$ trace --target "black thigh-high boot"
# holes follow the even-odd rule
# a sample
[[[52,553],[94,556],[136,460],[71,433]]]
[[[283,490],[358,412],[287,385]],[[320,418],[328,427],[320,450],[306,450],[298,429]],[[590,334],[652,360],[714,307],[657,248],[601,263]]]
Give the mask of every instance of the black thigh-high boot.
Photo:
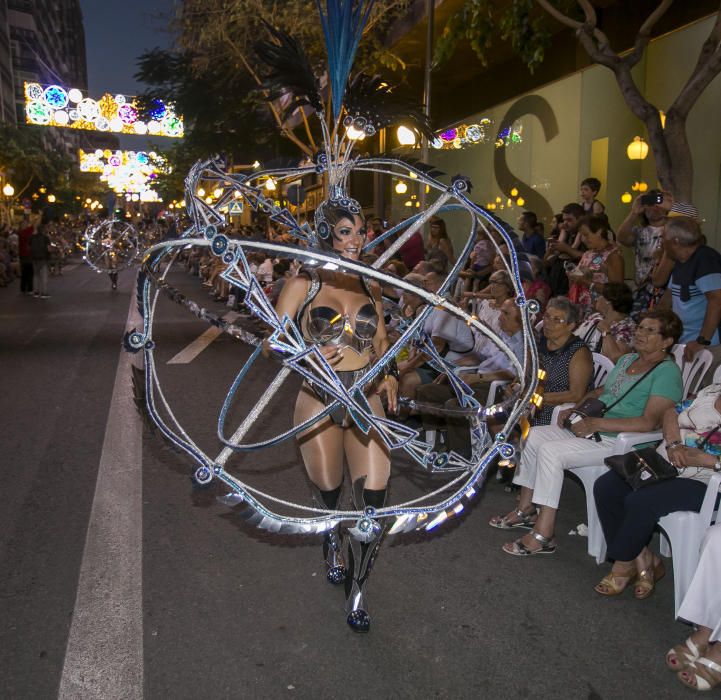
[[[348,573],[346,579],[346,601],[347,623],[356,632],[368,632],[371,622],[366,599],[366,586],[384,534],[385,526],[376,521],[367,532],[360,532],[357,527],[349,529],[350,537],[348,567]],[[364,488],[365,477],[354,481],[352,491],[354,504],[357,510],[363,510],[370,506],[378,510],[385,505],[387,490],[372,490]]]
[[[340,531],[340,524],[336,526],[325,534],[323,542],[323,554],[325,562],[327,579],[330,583],[337,584],[343,583],[346,577],[346,568],[342,550],[342,543]],[[319,506],[333,510],[337,510],[343,484],[337,488],[329,491],[322,490],[313,485],[314,495]]]

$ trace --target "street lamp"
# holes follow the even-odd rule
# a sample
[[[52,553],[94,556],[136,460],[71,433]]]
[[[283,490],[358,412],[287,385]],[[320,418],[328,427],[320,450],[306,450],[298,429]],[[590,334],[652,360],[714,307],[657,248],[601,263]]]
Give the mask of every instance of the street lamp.
[[[407,127],[403,126],[399,126],[396,133],[400,145],[407,146],[413,146],[416,142],[416,138],[415,134],[412,130]]]
[[[14,187],[9,183],[7,183],[3,188],[3,193],[6,197],[10,198],[14,195],[15,191]]]

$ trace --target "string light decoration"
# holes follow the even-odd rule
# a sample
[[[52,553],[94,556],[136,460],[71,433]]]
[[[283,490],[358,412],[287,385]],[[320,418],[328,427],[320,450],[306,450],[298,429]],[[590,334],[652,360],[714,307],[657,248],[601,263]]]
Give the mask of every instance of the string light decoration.
[[[522,131],[523,133],[523,125],[515,121],[515,123],[500,130],[497,135],[495,143],[496,148],[510,147],[519,144],[523,142]]]
[[[463,124],[438,132],[436,137],[430,144],[433,149],[441,150],[460,149],[488,142],[490,138],[488,132],[493,123],[491,119],[487,118],[483,118],[477,122],[470,124]]]
[[[150,111],[150,119],[146,121],[140,119],[135,98],[119,94],[113,95],[106,93],[98,100],[85,96],[81,90],[74,88],[68,90],[58,85],[45,86],[34,82],[24,82],[26,124],[61,127],[115,133],[160,136],[172,138],[182,138],[184,134],[183,118],[175,113],[174,107],[157,99]]]
[[[153,151],[149,152],[141,151],[102,150],[98,149],[93,152],[87,152],[80,148],[79,159],[81,172],[99,173],[101,181],[107,182],[108,186],[117,193],[138,194],[141,201],[158,201],[158,194],[152,189],[152,185],[159,175],[171,172],[165,158]]]

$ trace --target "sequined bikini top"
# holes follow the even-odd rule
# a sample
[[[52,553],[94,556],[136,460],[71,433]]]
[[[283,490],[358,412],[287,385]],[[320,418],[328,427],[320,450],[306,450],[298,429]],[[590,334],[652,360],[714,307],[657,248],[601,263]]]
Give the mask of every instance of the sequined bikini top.
[[[331,307],[325,306],[320,306],[309,309],[306,322],[300,324],[304,331],[305,339],[311,342],[326,345],[332,344],[352,348],[360,354],[371,347],[378,325],[378,315],[374,304],[368,303],[359,308],[354,318]],[[304,270],[311,282],[308,294],[298,313],[299,322],[312,301],[317,296],[322,283],[316,270]],[[366,286],[366,291],[372,301],[372,296]]]

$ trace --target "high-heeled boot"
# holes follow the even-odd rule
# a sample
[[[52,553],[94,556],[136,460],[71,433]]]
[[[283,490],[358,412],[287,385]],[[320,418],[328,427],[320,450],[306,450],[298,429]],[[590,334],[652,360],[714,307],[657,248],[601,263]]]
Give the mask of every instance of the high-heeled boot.
[[[323,540],[323,553],[326,569],[326,577],[329,582],[336,585],[344,582],[346,577],[346,567],[342,551],[342,543],[340,525],[337,525],[326,533]],[[325,491],[313,486],[314,494],[319,507],[324,507],[330,510],[337,510],[343,484],[337,488],[329,491]]]
[[[366,598],[366,588],[369,576],[378,553],[386,527],[379,522],[369,518],[367,522],[349,529],[350,539],[348,557],[348,571],[346,579],[346,601],[347,623],[354,631],[365,632],[369,631],[371,621]],[[373,490],[364,488],[365,478],[360,478],[353,483],[353,501],[357,510],[363,510],[370,506],[376,509],[382,508],[385,504],[387,489]],[[364,525],[369,526],[365,530]]]

